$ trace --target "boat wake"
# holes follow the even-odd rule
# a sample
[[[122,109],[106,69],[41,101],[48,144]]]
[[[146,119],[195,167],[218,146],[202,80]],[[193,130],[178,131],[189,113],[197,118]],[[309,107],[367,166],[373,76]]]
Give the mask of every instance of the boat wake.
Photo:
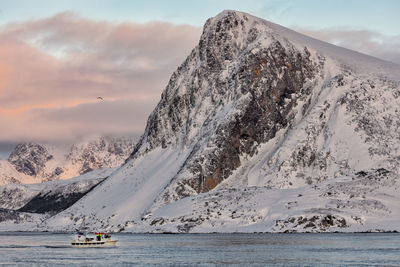
[[[43,247],[48,248],[71,248],[71,246],[66,245],[54,246],[46,245]]]
[[[17,249],[32,248],[36,248],[45,247],[47,246],[33,245],[16,245],[10,244],[12,245],[0,245],[0,249],[14,248]]]

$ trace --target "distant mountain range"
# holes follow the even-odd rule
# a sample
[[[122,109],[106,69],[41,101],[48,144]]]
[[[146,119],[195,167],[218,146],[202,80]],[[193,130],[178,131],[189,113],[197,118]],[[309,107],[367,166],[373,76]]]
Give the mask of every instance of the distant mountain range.
[[[71,231],[76,229],[139,232],[278,232],[383,231],[400,230],[400,66],[317,40],[248,14],[229,10],[207,20],[198,44],[173,74],[157,106],[149,117],[145,131],[126,162],[122,166],[103,175],[101,180],[92,180],[98,176],[90,172],[73,180],[78,184],[85,181],[79,196],[71,195],[70,186],[53,182],[51,186],[34,190],[20,186],[5,186],[0,188],[3,211],[0,215],[0,229],[26,230]],[[50,162],[52,153],[34,146],[32,164],[22,164],[30,161],[21,156],[10,157],[16,169],[26,175],[52,178],[57,168],[42,167]],[[91,159],[98,153],[81,153],[79,148],[77,154],[72,151],[66,159],[76,174],[83,173],[97,166]],[[7,197],[18,191],[24,198],[23,204]],[[51,205],[60,200],[70,203],[58,209]],[[44,202],[48,203],[46,207],[39,206]]]
[[[133,140],[125,138],[101,137],[73,145],[67,150],[37,143],[29,142],[18,144],[12,152],[7,160],[0,160],[0,184],[19,183],[36,183],[60,179],[66,179],[74,177],[96,169],[105,168],[111,168],[119,166],[128,158],[133,149],[134,145]]]

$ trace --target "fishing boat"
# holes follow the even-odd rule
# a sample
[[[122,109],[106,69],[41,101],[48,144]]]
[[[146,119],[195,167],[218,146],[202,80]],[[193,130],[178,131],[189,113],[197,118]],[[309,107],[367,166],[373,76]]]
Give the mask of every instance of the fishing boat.
[[[94,233],[94,234],[93,238],[83,233],[78,233],[76,237],[71,242],[71,246],[74,247],[84,248],[89,247],[97,248],[100,247],[115,247],[117,243],[117,240],[112,239],[110,234],[106,233]]]

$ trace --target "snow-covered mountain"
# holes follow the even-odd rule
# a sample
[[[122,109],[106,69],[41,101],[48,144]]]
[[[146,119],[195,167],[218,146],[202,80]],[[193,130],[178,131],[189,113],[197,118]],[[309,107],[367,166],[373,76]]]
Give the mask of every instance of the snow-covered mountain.
[[[113,168],[122,165],[129,156],[133,149],[134,145],[133,140],[127,138],[99,137],[73,145],[68,149],[29,142],[18,144],[10,155],[7,161],[0,161],[0,184],[17,183],[35,183],[60,179],[66,179],[81,175],[92,170],[104,168]]]
[[[206,22],[200,41],[185,61],[173,74],[156,108],[150,116],[144,133],[127,162],[72,206],[41,222],[37,228],[43,230],[73,230],[78,228],[99,229],[110,231],[190,232],[277,231],[345,231],[400,230],[400,130],[400,66],[319,41],[250,15],[233,11],[225,11]]]

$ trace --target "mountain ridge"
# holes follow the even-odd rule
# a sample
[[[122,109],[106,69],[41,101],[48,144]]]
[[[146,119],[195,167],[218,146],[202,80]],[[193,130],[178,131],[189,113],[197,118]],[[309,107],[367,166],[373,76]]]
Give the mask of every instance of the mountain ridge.
[[[2,164],[0,168],[0,174],[3,178],[0,184],[15,183],[35,183],[52,180],[72,178],[93,170],[104,168],[113,168],[122,164],[131,152],[134,144],[133,140],[126,138],[118,138],[103,136],[84,141],[71,145],[68,149],[32,142],[26,142],[18,144],[10,154],[8,160],[1,160]]]
[[[276,33],[289,39],[293,43],[300,43],[300,45],[310,45],[315,49],[324,54],[340,60],[347,65],[352,66],[356,64],[358,69],[363,63],[360,64],[359,60],[353,60],[356,59],[361,59],[361,63],[369,61],[367,65],[374,65],[372,70],[377,74],[381,74],[384,76],[388,75],[392,78],[400,78],[400,65],[396,63],[379,58],[340,46],[325,42],[310,36],[297,32],[296,31],[264,19],[259,18],[247,13],[233,10],[224,10],[215,17],[215,19],[223,17],[230,13],[238,13],[246,16],[264,24]]]

